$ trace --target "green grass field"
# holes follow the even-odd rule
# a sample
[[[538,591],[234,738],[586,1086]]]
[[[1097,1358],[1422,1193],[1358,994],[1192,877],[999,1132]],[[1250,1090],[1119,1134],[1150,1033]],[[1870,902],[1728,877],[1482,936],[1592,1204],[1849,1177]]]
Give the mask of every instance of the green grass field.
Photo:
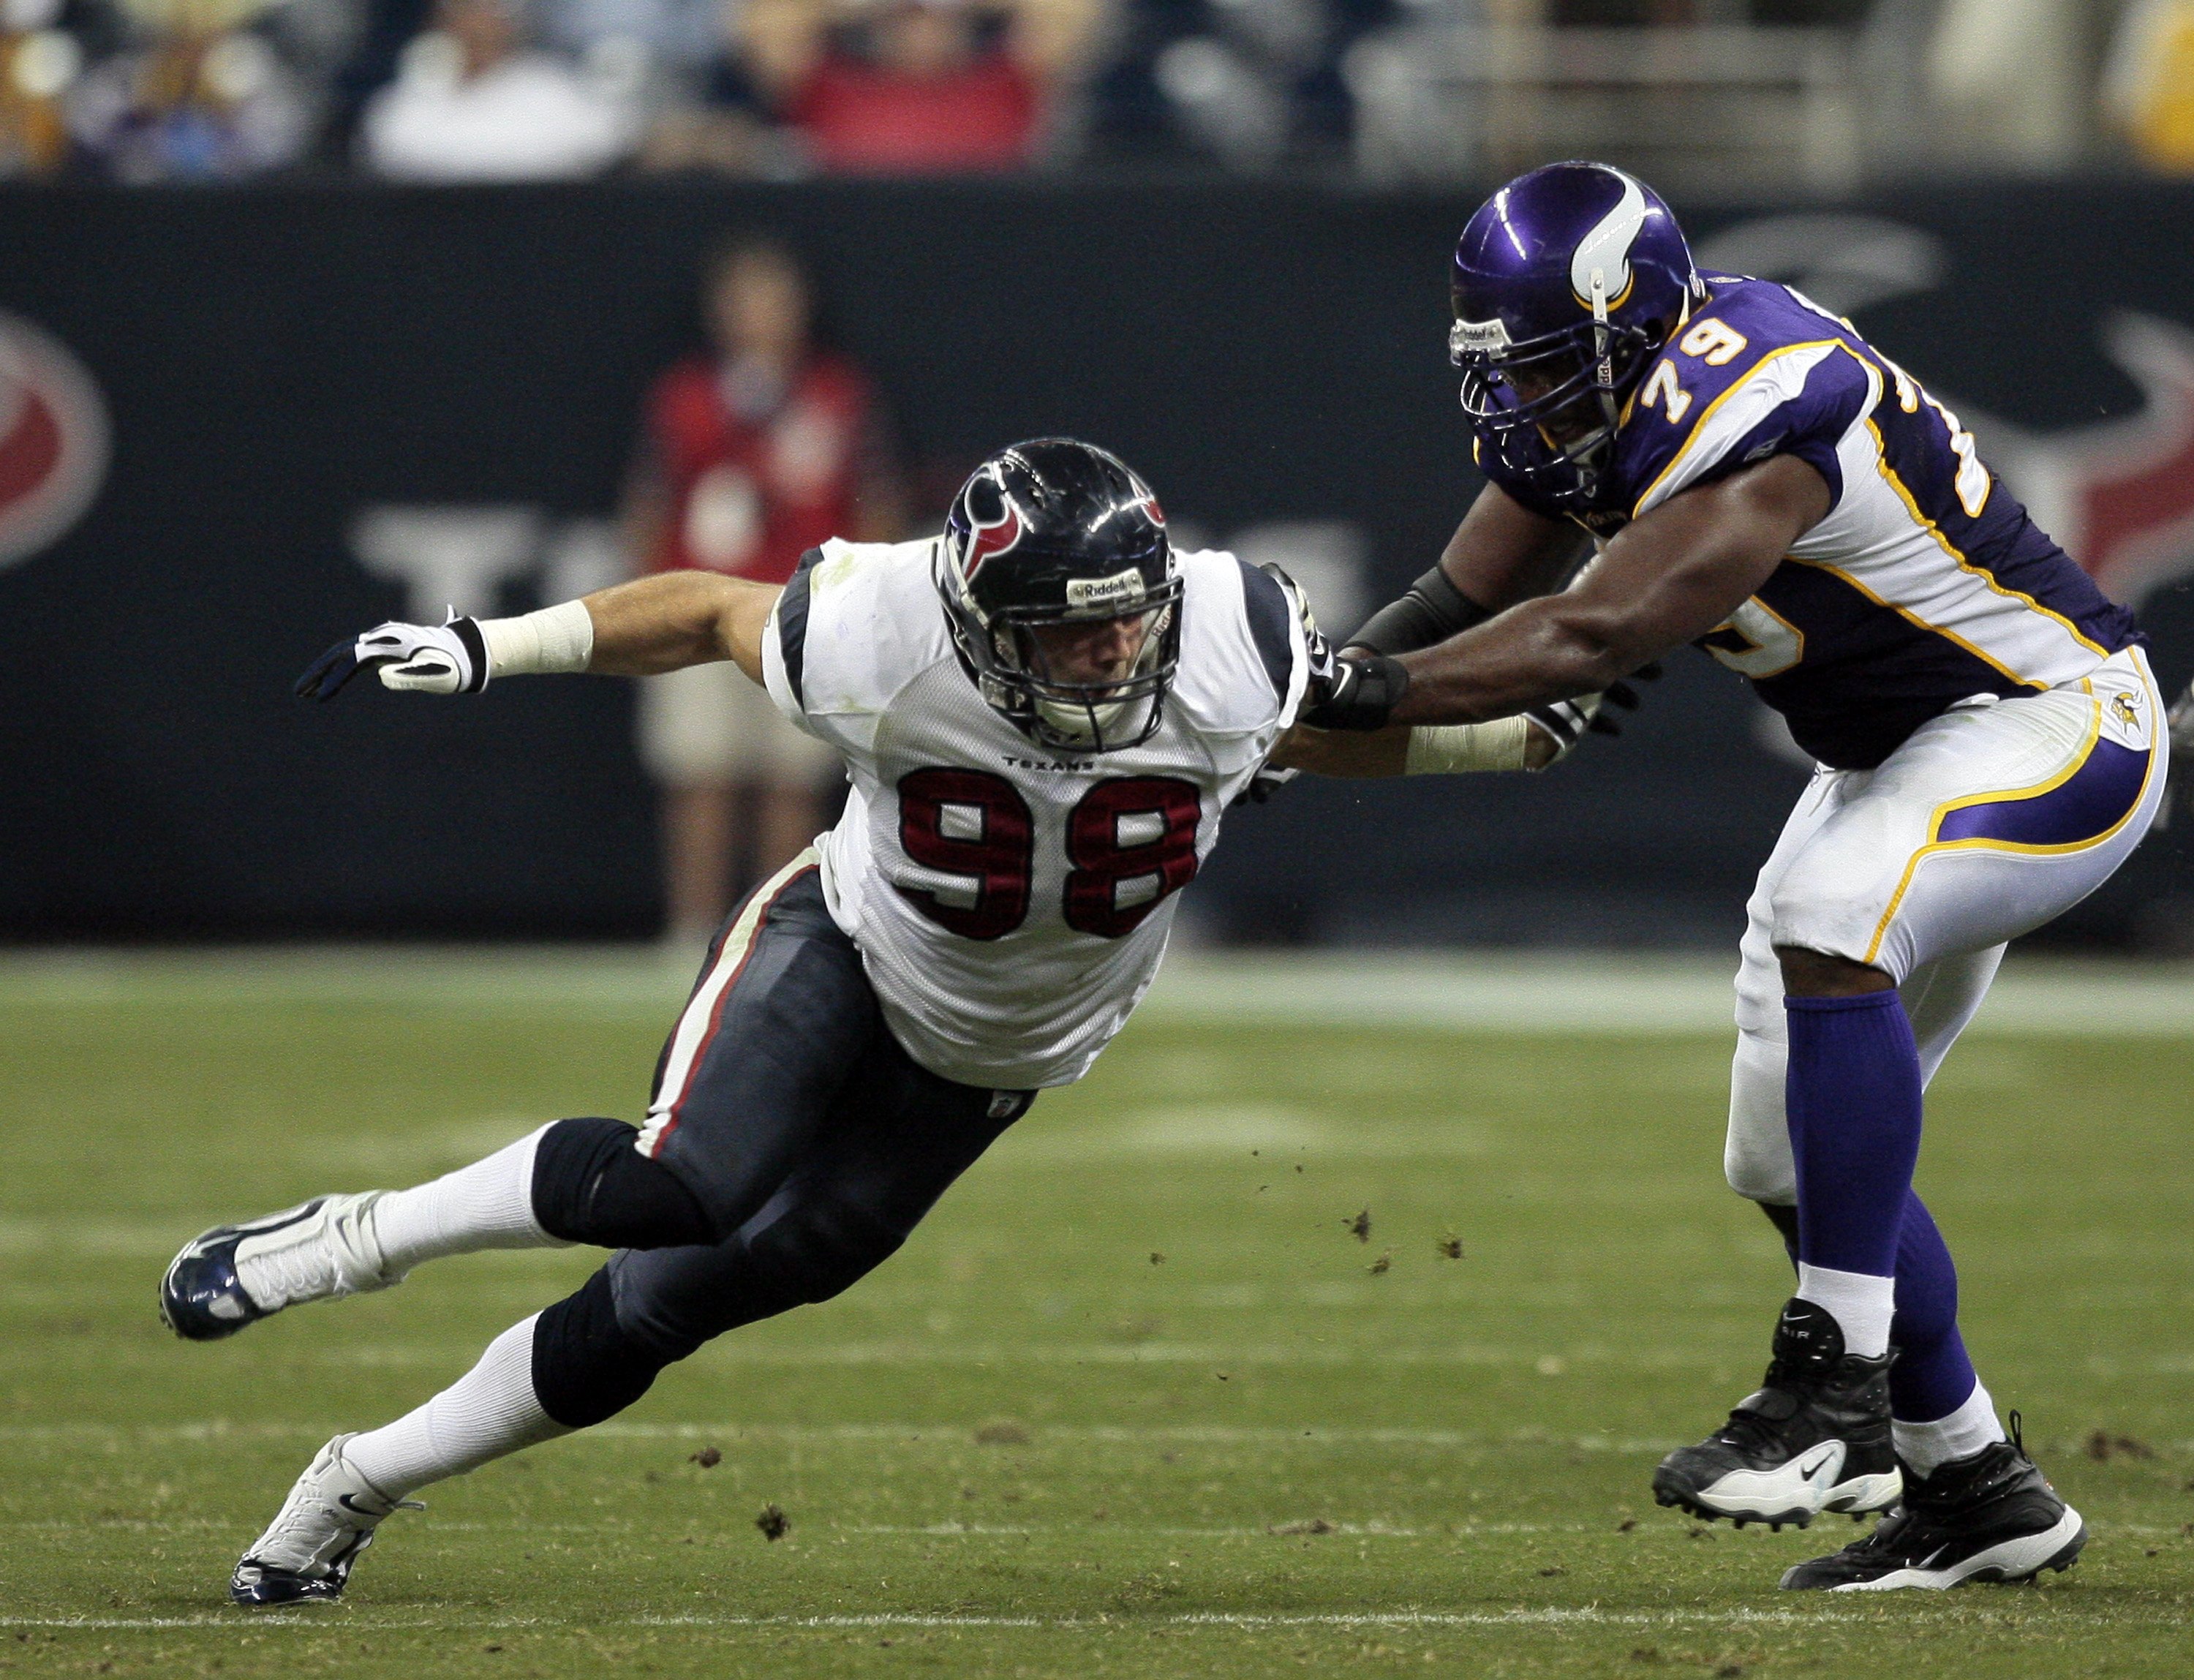
[[[322,1439],[393,1416],[460,1372],[491,1333],[571,1288],[595,1262],[587,1252],[483,1256],[431,1267],[389,1294],[303,1309],[211,1348],[175,1343],[152,1311],[160,1265],[198,1228],[323,1190],[416,1181],[564,1113],[638,1113],[667,1011],[622,998],[194,993],[187,985],[99,993],[0,988],[6,1169],[0,1195],[0,1667],[14,1672],[248,1676],[1261,1675],[1305,1670],[1503,1676],[1793,1675],[2182,1676],[2194,1670],[2194,1253],[2188,1244],[2194,1039],[1976,1037],[1938,1081],[1921,1182],[1964,1262],[1968,1335],[1990,1381],[2094,1534],[2081,1567],[2037,1588],[1800,1600],[1774,1590],[1784,1566],[1858,1532],[1839,1518],[1808,1534],[1707,1530],[1653,1506],[1646,1481],[1658,1453],[1705,1430],[1756,1378],[1788,1274],[1773,1233],[1718,1179],[1726,1044],[1720,1035],[1525,1037],[1422,1030],[1137,1022],[1082,1087],[1047,1096],[886,1269],[839,1301],[737,1334],[673,1371],[616,1424],[426,1491],[429,1510],[391,1520],[342,1605],[250,1618],[225,1604],[226,1572]],[[755,1524],[767,1503],[791,1521],[773,1543]]]

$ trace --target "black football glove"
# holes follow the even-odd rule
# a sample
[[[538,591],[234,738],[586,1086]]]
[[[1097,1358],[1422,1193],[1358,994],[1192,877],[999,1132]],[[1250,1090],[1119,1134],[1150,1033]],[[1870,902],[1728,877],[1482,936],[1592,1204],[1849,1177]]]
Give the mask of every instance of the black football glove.
[[[332,699],[361,668],[376,669],[383,686],[393,690],[449,694],[478,693],[487,684],[489,663],[482,635],[475,618],[454,616],[438,627],[390,621],[376,626],[351,642],[340,642],[316,660],[298,680],[294,691],[300,697],[324,701]]]
[[[1528,723],[1553,739],[1555,751],[1546,764],[1550,765],[1571,752],[1587,733],[1620,735],[1621,724],[1607,712],[1610,705],[1626,711],[1635,711],[1641,698],[1628,682],[1617,682],[1602,692],[1528,709],[1524,715]],[[1642,682],[1657,681],[1662,674],[1658,663],[1651,663],[1633,673],[1633,680]]]

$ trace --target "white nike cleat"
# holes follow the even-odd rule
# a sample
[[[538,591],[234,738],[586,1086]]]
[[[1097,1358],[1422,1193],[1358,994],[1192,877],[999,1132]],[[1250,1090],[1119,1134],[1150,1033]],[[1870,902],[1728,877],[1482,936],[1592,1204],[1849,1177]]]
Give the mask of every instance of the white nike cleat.
[[[342,1448],[354,1435],[345,1433],[325,1444],[293,1487],[274,1521],[244,1555],[233,1574],[229,1595],[237,1604],[256,1608],[307,1601],[331,1601],[341,1596],[357,1557],[371,1541],[379,1522],[398,1509],[423,1510],[418,1501],[391,1499],[367,1481],[343,1458]]]
[[[179,1336],[195,1340],[219,1339],[290,1305],[379,1290],[399,1282],[404,1274],[389,1272],[373,1229],[372,1210],[387,1191],[322,1197],[244,1224],[214,1228],[187,1244],[171,1263],[161,1286],[161,1317]]]
[[[2081,1516],[2064,1501],[2024,1450],[2019,1413],[2011,1413],[2011,1438],[1905,1482],[1904,1499],[1870,1535],[1833,1554],[1791,1567],[1780,1581],[1783,1589],[1874,1591],[1908,1589],[1944,1590],[1972,1582],[2024,1582],[2046,1570],[2061,1573],[2076,1562],[2088,1538]]]
[[[1743,1522],[1780,1520],[1804,1526],[1810,1512],[1861,1512],[1885,1510],[1897,1502],[1901,1488],[1902,1476],[1893,1465],[1884,1473],[1844,1472],[1852,1455],[1847,1441],[1830,1439],[1770,1468],[1732,1470],[1693,1494],[1693,1508]]]

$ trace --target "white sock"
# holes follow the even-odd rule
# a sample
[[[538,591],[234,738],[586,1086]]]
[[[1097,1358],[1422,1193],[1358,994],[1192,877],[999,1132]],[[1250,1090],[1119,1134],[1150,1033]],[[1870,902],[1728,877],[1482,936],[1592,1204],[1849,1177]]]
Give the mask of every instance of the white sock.
[[[1847,1353],[1865,1358],[1878,1358],[1887,1351],[1894,1305],[1894,1278],[1857,1274],[1800,1263],[1797,1297],[1821,1306],[1832,1315],[1842,1332]]]
[[[1923,1478],[1942,1464],[1968,1457],[2007,1437],[1985,1387],[1977,1380],[1971,1395],[1956,1409],[1942,1418],[1925,1423],[1892,1422],[1893,1443],[1898,1457]]]
[[[534,1216],[531,1199],[532,1165],[545,1125],[479,1161],[419,1187],[382,1195],[370,1213],[375,1240],[383,1257],[383,1275],[398,1278],[423,1261],[481,1250],[570,1246],[543,1231]]]
[[[342,1449],[347,1460],[381,1492],[395,1499],[433,1482],[469,1472],[492,1459],[572,1431],[548,1417],[536,1397],[531,1374],[532,1346],[537,1313],[495,1338],[470,1372],[422,1406],[381,1429],[357,1435]]]

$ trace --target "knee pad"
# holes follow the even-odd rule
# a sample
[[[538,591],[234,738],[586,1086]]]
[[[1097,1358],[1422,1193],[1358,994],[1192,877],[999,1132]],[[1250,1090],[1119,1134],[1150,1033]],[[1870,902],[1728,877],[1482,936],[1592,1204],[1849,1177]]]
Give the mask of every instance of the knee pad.
[[[1786,1056],[1780,1039],[1748,1033],[1741,1034],[1732,1068],[1730,1115],[1725,1149],[1725,1173],[1731,1188],[1742,1196],[1759,1203],[1795,1204],[1796,1197],[1795,1167],[1789,1136],[1785,1108]]]
[[[532,1378],[536,1398],[550,1418],[568,1428],[579,1429],[599,1424],[642,1397],[669,1359],[618,1326],[607,1268],[597,1271],[579,1291],[543,1312],[536,1323],[532,1351]]]
[[[547,1234],[563,1240],[605,1247],[646,1249],[711,1243],[717,1237],[700,1203],[668,1167],[637,1153],[635,1128],[613,1119],[586,1118],[563,1120],[546,1130],[536,1150],[531,1192],[535,1217]]]
[[[785,1214],[747,1238],[747,1253],[766,1293],[781,1300],[780,1311],[796,1304],[819,1303],[836,1296],[897,1251],[907,1234],[853,1203],[825,1199],[793,1205]]]
[[[1778,885],[1772,895],[1769,945],[1776,952],[1792,947],[1864,964],[1875,917],[1868,913],[1858,883],[1839,877],[1829,863],[1801,857]],[[1886,952],[1876,959],[1886,969],[1888,965]]]

